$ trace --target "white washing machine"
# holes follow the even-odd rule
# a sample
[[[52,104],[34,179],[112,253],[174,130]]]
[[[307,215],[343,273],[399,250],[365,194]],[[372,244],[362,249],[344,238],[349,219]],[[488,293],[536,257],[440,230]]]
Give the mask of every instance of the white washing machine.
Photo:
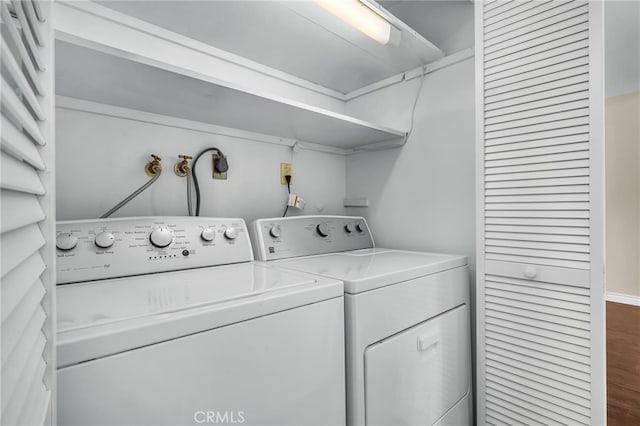
[[[345,314],[347,374],[347,423],[351,425],[470,425],[472,420],[471,364],[469,298],[469,275],[466,257],[460,256],[374,248],[374,241],[364,218],[333,216],[299,216],[283,218],[261,219],[252,224],[251,231],[257,259],[291,270],[307,272],[319,276],[342,280],[345,286]]]
[[[57,282],[57,416],[59,425],[186,425],[190,424],[327,425],[345,424],[343,284],[339,281],[252,262],[253,254],[244,221],[240,219],[219,219],[199,217],[150,217],[66,222],[58,223]]]

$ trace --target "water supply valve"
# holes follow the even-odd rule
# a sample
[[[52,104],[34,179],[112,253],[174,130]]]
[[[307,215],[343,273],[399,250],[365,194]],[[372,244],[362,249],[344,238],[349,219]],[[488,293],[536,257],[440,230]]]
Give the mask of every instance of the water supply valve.
[[[146,174],[153,177],[162,172],[161,159],[161,158],[154,154],[151,154],[152,160],[148,162],[145,166],[144,170]]]
[[[186,155],[177,155],[180,159],[174,166],[174,172],[177,176],[181,177],[185,177],[191,172],[191,168],[189,165],[189,161],[193,157]]]

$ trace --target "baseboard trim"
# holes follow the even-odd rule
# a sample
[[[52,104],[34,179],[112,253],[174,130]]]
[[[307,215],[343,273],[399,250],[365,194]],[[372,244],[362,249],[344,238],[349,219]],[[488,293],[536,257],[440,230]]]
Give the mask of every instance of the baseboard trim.
[[[640,306],[640,296],[636,296],[617,293],[611,292],[606,292],[606,300],[608,301],[636,306]]]

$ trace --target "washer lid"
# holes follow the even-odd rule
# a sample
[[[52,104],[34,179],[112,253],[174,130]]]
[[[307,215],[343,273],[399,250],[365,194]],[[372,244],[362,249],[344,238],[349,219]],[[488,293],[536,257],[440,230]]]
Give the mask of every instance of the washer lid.
[[[373,248],[346,252],[277,261],[277,265],[286,268],[338,279],[343,281],[346,293],[355,294],[381,287],[462,266],[467,265],[467,260],[465,256]]]
[[[271,265],[260,265],[252,263],[237,264],[66,285],[57,287],[57,325],[58,367],[65,366],[151,344],[324,300],[343,296],[342,282],[281,269]]]

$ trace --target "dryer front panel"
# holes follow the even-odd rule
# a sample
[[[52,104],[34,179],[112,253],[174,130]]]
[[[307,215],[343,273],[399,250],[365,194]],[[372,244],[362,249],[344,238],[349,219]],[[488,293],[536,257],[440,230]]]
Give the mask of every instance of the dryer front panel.
[[[370,346],[365,350],[366,421],[367,425],[432,425],[459,401],[465,397],[470,388],[470,357],[469,314],[468,305],[462,305]]]

